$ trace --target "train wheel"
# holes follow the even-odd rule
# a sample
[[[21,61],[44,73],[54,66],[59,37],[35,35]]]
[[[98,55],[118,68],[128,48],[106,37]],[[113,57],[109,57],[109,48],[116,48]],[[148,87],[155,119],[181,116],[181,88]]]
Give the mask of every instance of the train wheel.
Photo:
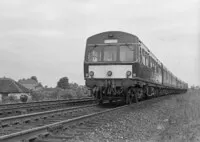
[[[131,94],[128,92],[126,95],[126,101],[125,99],[126,103],[127,104],[131,104],[132,100],[131,98]]]
[[[132,97],[128,96],[126,98],[126,104],[130,105],[131,103],[131,98]]]
[[[145,97],[146,100],[151,98],[150,95],[150,87],[146,86],[148,87],[144,87]]]
[[[158,88],[155,88],[155,97],[158,97],[159,96],[158,92]]]
[[[153,87],[148,87],[147,90],[147,95],[146,93],[147,99],[151,99],[151,98],[155,97],[156,93],[155,88]]]
[[[137,96],[137,100],[140,101],[144,100],[145,99],[145,95],[143,89],[141,88],[135,88],[135,95]],[[136,99],[136,98],[135,97],[135,99]]]
[[[158,88],[157,93],[158,98],[160,95],[161,97],[161,88]]]
[[[101,105],[103,104],[103,100],[98,100],[98,104]]]
[[[95,93],[97,93],[97,97],[98,103],[99,105],[103,104],[103,99],[102,92],[102,88],[101,88]]]
[[[151,96],[156,97],[156,88],[153,88],[152,91],[152,92],[153,95]]]
[[[138,90],[134,95],[134,102],[137,103],[138,103],[138,92],[139,94]]]

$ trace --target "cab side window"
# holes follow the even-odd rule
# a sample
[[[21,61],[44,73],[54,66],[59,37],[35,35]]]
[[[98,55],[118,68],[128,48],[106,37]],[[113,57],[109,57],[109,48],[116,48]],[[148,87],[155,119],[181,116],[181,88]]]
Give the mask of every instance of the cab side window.
[[[159,65],[157,64],[156,72],[158,75],[159,71]]]

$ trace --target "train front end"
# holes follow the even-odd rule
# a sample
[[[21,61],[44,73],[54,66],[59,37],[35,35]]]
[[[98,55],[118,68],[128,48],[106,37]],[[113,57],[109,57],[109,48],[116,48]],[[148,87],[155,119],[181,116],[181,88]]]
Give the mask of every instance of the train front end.
[[[86,86],[90,89],[93,96],[101,103],[106,100],[111,102],[115,100],[126,100],[128,92],[127,92],[129,87],[134,85],[134,81],[137,77],[137,64],[139,59],[138,54],[139,50],[138,45],[138,37],[122,32],[105,32],[92,36],[87,39],[85,55],[84,68],[84,74],[85,82]]]

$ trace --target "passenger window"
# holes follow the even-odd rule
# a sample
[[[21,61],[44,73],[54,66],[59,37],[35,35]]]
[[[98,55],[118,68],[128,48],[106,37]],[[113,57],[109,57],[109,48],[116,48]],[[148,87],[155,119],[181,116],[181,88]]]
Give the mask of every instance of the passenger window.
[[[140,63],[142,63],[142,51],[140,47]]]
[[[159,67],[157,63],[157,65],[156,72],[159,73]]]
[[[143,49],[142,52],[142,62],[145,66],[145,53]]]
[[[155,71],[155,63],[153,59],[152,61],[152,66],[154,73]]]
[[[149,65],[149,57],[147,53],[145,51],[146,63],[147,68]]]
[[[166,80],[168,80],[168,72],[166,75]]]

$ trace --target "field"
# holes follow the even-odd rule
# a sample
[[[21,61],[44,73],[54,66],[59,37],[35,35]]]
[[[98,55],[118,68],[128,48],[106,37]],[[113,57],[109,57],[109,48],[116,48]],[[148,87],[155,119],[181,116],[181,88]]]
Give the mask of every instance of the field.
[[[104,116],[107,117],[106,121],[101,122],[98,126],[93,129],[92,132],[87,132],[80,136],[78,136],[71,141],[122,141],[130,142],[132,141],[141,142],[195,142],[200,141],[200,90],[190,90],[184,94],[172,95],[149,100],[146,102],[141,102],[137,105],[134,104],[124,110],[112,114],[112,116]]]

